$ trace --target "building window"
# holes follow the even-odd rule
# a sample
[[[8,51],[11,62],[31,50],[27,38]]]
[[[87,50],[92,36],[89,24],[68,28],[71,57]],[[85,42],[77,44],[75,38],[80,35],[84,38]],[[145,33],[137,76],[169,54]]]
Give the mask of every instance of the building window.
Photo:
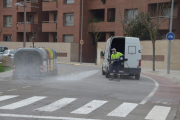
[[[34,16],[33,15],[29,15],[28,18],[28,22],[32,24],[34,23]]]
[[[171,8],[164,8],[162,15],[162,16],[169,17],[171,16]]]
[[[7,27],[12,27],[12,16],[4,16],[4,26]]]
[[[70,4],[74,3],[74,0],[65,0],[65,4]]]
[[[57,22],[57,14],[54,14],[54,22]]]
[[[66,42],[73,42],[73,35],[63,35],[63,41]]]
[[[4,7],[12,7],[12,0],[4,0]]]
[[[12,35],[4,35],[4,41],[10,42],[12,37]]]
[[[74,14],[72,12],[71,14],[67,13],[68,14],[64,14],[64,21],[65,21],[64,25],[67,26],[73,26],[74,24]]]
[[[133,19],[135,19],[138,14],[138,9],[128,9],[124,12],[126,12],[126,23],[128,23]]]
[[[53,42],[57,42],[57,35],[54,35],[53,38]]]

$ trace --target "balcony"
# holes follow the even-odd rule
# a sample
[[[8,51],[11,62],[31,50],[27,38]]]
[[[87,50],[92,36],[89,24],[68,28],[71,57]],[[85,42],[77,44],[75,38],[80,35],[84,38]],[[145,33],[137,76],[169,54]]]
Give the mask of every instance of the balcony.
[[[170,25],[170,18],[166,18],[162,16],[161,15],[159,19],[154,17],[151,17],[154,22],[155,23],[160,25],[159,29],[161,30],[165,30],[169,29]]]
[[[58,9],[58,1],[54,0],[43,0],[42,5],[42,11],[57,11]]]
[[[38,24],[36,24],[26,23],[26,32],[36,32],[38,29]],[[17,26],[17,32],[24,32],[24,23],[22,22],[23,23],[19,23]]]
[[[31,7],[26,7],[26,12],[38,12],[40,10],[37,8]],[[24,12],[24,7],[17,7],[17,12]],[[26,3],[27,6],[37,6],[38,7],[38,4],[36,3]],[[23,3],[22,2],[22,4],[23,4]]]
[[[97,23],[89,23],[88,28],[88,32],[92,32],[92,26],[93,28],[94,30],[95,28],[95,31],[99,29],[99,32],[114,32],[116,27],[115,22],[99,22]]]
[[[57,32],[57,22],[55,21],[43,21],[42,26],[42,32]]]

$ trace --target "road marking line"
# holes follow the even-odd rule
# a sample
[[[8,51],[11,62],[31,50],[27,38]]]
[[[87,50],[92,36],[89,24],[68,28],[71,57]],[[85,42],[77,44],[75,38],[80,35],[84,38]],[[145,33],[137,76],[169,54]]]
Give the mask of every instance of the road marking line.
[[[65,98],[61,99],[57,101],[53,102],[53,103],[43,107],[36,109],[34,110],[39,111],[41,111],[52,112],[65,106],[76,100],[78,98]]]
[[[42,85],[46,83],[41,83],[38,85]]]
[[[130,112],[138,106],[138,104],[134,103],[124,103],[122,104],[106,116],[110,116],[121,117],[126,117]]]
[[[10,90],[6,90],[9,91],[15,91],[17,89],[12,89]]]
[[[158,106],[154,106],[153,108],[148,114],[145,119],[152,120],[166,120],[166,118],[168,115],[170,111],[171,107]]]
[[[6,106],[0,107],[0,109],[6,109],[13,110],[21,107],[26,106],[38,101],[43,99],[47,97],[44,97],[40,96],[42,97],[36,96],[33,97],[29,98],[18,102],[7,105]]]
[[[138,104],[144,104],[155,94],[159,87],[158,81],[157,83],[154,79],[153,79],[149,77],[142,75],[143,76],[150,79],[151,81],[152,79],[155,83],[155,86],[151,93]]]
[[[24,86],[26,87],[21,87],[24,88],[28,88],[32,86]]]
[[[13,98],[20,96],[18,95],[5,95],[0,97],[0,101],[2,101]]]
[[[94,100],[89,103],[76,110],[70,113],[79,114],[88,114],[98,108],[104,104],[108,102],[108,101]]]
[[[40,119],[48,119],[53,120],[51,119],[58,120],[101,120],[99,119],[93,119],[79,118],[75,118],[65,117],[61,117],[47,116],[42,116],[28,115],[22,115],[18,114],[20,115],[16,114],[0,114],[0,116],[4,117],[8,117],[23,118],[29,118],[33,119],[31,118]]]

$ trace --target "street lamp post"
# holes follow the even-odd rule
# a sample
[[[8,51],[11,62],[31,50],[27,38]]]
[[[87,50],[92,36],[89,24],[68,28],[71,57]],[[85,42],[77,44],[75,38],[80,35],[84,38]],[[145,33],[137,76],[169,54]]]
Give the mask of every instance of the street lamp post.
[[[25,49],[26,45],[26,0],[24,0],[24,33],[23,46]]]
[[[16,3],[15,6],[20,7],[24,7],[24,32],[23,45],[24,49],[26,46],[26,7],[31,7],[38,8],[40,7],[32,6],[26,6],[26,0],[24,0],[24,5],[20,4],[21,3]]]
[[[171,49],[171,40],[169,40],[169,44],[168,53],[168,61],[167,70],[167,74],[170,74],[170,63]],[[169,32],[171,33],[172,32],[172,28],[173,16],[174,0],[172,0],[171,9],[171,14],[170,23],[170,27]]]

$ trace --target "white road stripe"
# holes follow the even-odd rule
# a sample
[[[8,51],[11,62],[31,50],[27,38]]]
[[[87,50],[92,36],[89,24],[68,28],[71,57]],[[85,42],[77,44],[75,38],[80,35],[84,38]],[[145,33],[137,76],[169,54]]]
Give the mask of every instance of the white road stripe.
[[[13,98],[18,97],[18,95],[3,95],[5,96],[0,96],[0,101],[2,101]]]
[[[12,89],[10,90],[6,90],[9,91],[15,91],[17,89]]]
[[[108,101],[95,100],[91,101],[91,102],[76,110],[70,113],[79,114],[88,114],[98,108],[104,104],[108,102]]]
[[[171,107],[159,106],[154,106],[153,108],[148,114],[145,119],[152,120],[166,120],[166,118],[168,115],[170,111]]]
[[[157,90],[158,90],[159,86],[158,82],[157,82],[153,79],[149,77],[142,75],[143,76],[150,79],[151,81],[152,79],[155,83],[155,86],[151,93],[138,104],[144,104],[154,95]]]
[[[37,119],[43,119],[58,120],[101,120],[99,119],[93,119],[79,118],[75,118],[65,117],[61,117],[47,116],[41,116],[29,115],[25,115],[11,114],[0,114],[1,117],[6,117],[21,118],[29,118],[34,119],[32,118]]]
[[[26,87],[21,87],[24,88],[28,88],[32,86],[24,86]]]
[[[41,97],[43,96],[39,97],[41,96],[35,96],[30,98],[14,103],[1,107],[0,108],[1,109],[6,109],[13,110],[21,107],[26,106],[38,101],[43,99],[47,97]]]
[[[121,117],[126,117],[132,110],[138,106],[138,104],[134,103],[124,103],[122,104],[106,116],[110,116]]]
[[[69,104],[77,99],[78,98],[64,98],[62,99],[61,99],[57,101],[56,101],[53,103],[43,107],[36,109],[35,110],[39,111],[43,111],[52,112],[61,108]]]

